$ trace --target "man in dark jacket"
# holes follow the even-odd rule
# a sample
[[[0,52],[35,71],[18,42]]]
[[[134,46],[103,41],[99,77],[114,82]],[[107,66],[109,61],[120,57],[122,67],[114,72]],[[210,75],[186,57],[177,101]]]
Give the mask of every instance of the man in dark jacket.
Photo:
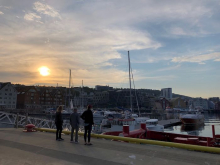
[[[78,143],[78,133],[80,121],[80,116],[77,112],[77,110],[78,109],[74,108],[74,114],[73,112],[70,116],[70,124],[72,128],[71,131],[71,138],[70,142],[73,142],[73,135],[75,129],[75,143]]]
[[[84,128],[85,132],[84,133],[84,137],[85,145],[92,145],[90,142],[90,138],[92,127],[93,123],[94,125],[93,118],[93,114],[91,110],[92,106],[90,105],[88,105],[87,108],[87,110],[83,112],[83,115],[82,113],[81,117],[84,121]],[[88,133],[88,144],[87,141],[87,131]]]

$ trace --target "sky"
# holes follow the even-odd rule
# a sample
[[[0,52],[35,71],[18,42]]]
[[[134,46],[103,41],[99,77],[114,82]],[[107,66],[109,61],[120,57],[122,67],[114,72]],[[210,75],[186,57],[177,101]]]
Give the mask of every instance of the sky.
[[[114,87],[129,88],[128,67],[128,50],[130,53],[130,57],[133,76],[135,84],[135,88],[158,89],[171,87],[174,93],[195,97],[220,97],[219,75],[220,65],[220,0],[180,0],[176,1],[172,0],[93,0],[35,0],[0,0],[0,82],[6,82],[19,83],[27,85],[38,85],[67,86],[69,85],[69,68],[72,72],[72,86],[81,86],[82,79],[85,86],[93,87],[96,85],[108,85]],[[42,76],[39,72],[39,68],[43,66],[50,68],[50,75],[46,76]]]

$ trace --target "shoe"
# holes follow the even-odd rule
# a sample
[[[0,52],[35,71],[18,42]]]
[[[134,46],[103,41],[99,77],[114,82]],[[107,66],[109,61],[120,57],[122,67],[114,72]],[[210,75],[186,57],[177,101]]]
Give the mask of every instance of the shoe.
[[[71,140],[70,143],[73,143],[75,141]]]
[[[76,144],[78,144],[77,140],[75,143]]]
[[[92,143],[88,143],[87,145],[92,145]]]
[[[61,139],[56,139],[56,141],[61,141]]]
[[[62,138],[60,138],[60,140],[65,140]]]

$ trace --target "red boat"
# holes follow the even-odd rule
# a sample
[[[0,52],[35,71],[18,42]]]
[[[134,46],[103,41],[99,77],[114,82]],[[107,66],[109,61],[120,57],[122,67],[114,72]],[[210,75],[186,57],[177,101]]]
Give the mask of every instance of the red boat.
[[[116,131],[104,133],[102,134],[108,135],[119,136],[135,138],[147,139],[164,141],[171,142],[188,144],[204,146],[216,147],[220,147],[220,135],[215,135],[215,129],[213,124],[212,127],[213,137],[203,137],[199,136],[187,135],[171,133],[154,131],[150,130],[146,128],[146,124],[142,123],[140,129],[132,131],[129,131],[129,126],[123,126],[123,131]]]
[[[193,125],[204,124],[204,115],[199,114],[201,113],[195,112],[197,113],[190,113],[183,115],[180,116],[180,118],[183,124],[188,125]]]

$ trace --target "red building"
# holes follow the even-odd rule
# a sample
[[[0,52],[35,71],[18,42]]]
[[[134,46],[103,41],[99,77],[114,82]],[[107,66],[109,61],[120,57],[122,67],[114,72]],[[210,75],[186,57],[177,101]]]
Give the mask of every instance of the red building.
[[[170,106],[170,102],[165,98],[161,98],[158,100],[155,101],[160,103],[163,110],[165,110],[167,106],[168,108]]]
[[[33,110],[37,110],[41,109],[39,97],[39,94],[36,88],[34,87],[36,86],[19,86],[21,87],[16,87],[17,92],[18,90],[17,99],[17,109],[24,109]]]

